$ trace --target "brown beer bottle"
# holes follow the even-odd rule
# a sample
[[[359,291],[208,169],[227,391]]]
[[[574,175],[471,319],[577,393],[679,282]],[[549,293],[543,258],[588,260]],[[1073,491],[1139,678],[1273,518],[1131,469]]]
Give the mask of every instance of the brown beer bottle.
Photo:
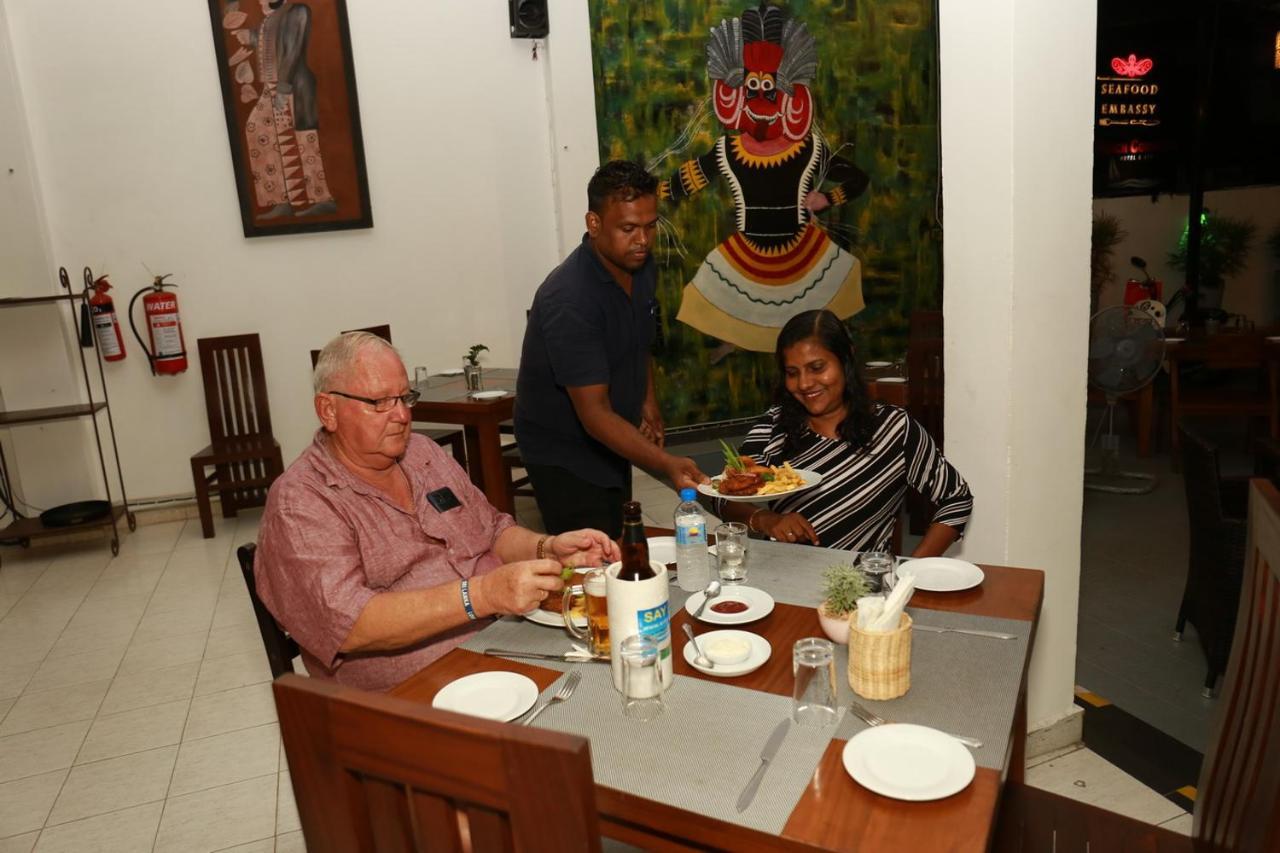
[[[655,577],[655,573],[650,564],[648,547],[641,515],[641,507],[638,501],[628,501],[623,508],[623,530],[621,542],[621,566],[617,576],[620,580],[644,580]]]

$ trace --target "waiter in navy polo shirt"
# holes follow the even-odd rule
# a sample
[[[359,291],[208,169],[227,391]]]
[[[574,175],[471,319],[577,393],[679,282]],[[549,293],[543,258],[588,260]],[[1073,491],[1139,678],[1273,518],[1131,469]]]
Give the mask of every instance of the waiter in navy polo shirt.
[[[663,449],[664,429],[655,394],[650,349],[655,330],[656,270],[650,254],[657,223],[657,180],[635,162],[611,161],[598,169],[588,185],[587,231],[580,246],[547,277],[534,296],[523,343],[515,408],[516,437],[548,533],[593,526],[616,538],[621,534],[621,506],[631,495],[631,464],[665,475],[679,489],[708,480],[690,458],[674,456]]]

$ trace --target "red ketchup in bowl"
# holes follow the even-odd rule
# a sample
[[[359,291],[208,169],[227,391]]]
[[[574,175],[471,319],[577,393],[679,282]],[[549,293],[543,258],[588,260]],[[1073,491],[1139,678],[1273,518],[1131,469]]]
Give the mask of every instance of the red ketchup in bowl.
[[[745,612],[750,608],[748,603],[738,600],[727,600],[710,605],[710,609],[715,612],[723,614],[733,614]]]

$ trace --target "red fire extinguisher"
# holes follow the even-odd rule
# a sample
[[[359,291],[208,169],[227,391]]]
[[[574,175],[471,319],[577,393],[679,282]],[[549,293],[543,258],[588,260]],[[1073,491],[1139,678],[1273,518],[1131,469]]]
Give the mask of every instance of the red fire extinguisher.
[[[165,287],[176,288],[176,284],[166,283],[167,274],[155,277],[151,286],[140,290],[131,298],[129,309],[129,319],[133,332],[149,361],[153,375],[182,373],[188,369],[188,363],[176,294],[166,291]],[[134,323],[133,307],[139,296],[143,296],[144,311],[151,347],[147,347]]]
[[[105,361],[122,361],[126,355],[120,328],[112,299],[107,292],[112,288],[104,274],[93,282],[93,292],[88,301],[91,309],[92,323],[100,351]]]

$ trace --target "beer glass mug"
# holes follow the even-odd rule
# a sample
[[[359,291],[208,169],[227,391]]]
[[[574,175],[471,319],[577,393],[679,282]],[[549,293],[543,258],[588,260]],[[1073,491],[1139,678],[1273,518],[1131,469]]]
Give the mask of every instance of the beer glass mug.
[[[610,639],[606,592],[608,579],[603,568],[596,568],[578,576],[573,584],[566,586],[563,594],[562,613],[566,629],[574,638],[588,643],[592,655],[607,657],[610,653]],[[586,626],[582,629],[576,624],[572,614],[574,599],[580,596],[585,597]]]

